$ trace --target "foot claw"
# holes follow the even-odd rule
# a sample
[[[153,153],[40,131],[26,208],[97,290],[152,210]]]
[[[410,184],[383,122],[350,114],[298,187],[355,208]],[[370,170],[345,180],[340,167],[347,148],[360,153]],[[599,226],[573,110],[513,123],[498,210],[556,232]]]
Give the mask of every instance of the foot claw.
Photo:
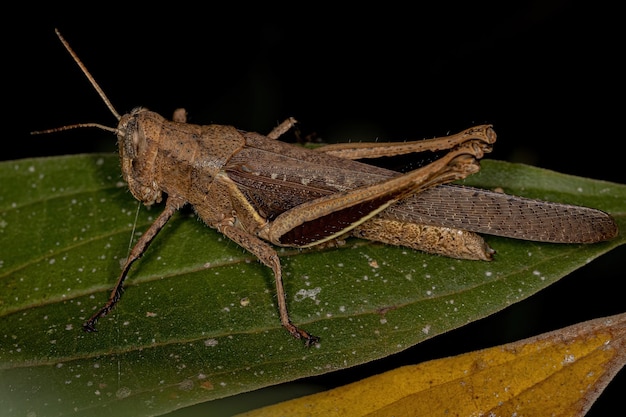
[[[305,347],[309,348],[315,345],[319,342],[320,338],[309,334],[308,337],[305,338]]]
[[[299,339],[303,339],[305,344],[306,348],[313,346],[319,342],[320,338],[316,336],[314,336],[292,324],[293,323],[289,323],[284,326],[294,338]]]
[[[88,333],[98,332],[95,326],[95,322],[91,320],[89,320],[82,325],[83,330]]]

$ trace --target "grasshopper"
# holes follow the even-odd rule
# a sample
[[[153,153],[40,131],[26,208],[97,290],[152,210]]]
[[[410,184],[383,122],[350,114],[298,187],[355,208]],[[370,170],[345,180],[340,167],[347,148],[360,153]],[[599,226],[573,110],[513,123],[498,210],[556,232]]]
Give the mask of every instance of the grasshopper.
[[[189,203],[203,221],[251,253],[273,271],[281,324],[294,338],[303,339],[307,347],[320,340],[292,323],[288,313],[280,260],[273,246],[305,248],[353,236],[455,258],[473,260],[490,260],[494,252],[477,232],[529,240],[562,243],[592,243],[610,239],[617,235],[617,225],[608,214],[595,209],[528,199],[480,189],[448,184],[477,172],[482,155],[491,151],[496,135],[491,125],[477,126],[447,137],[399,143],[366,143],[330,145],[314,150],[284,143],[277,139],[294,125],[295,119],[288,119],[265,136],[228,126],[187,124],[183,111],[171,121],[142,107],[121,116],[58,30],[57,35],[119,123],[116,128],[93,123],[78,124],[33,133],[46,133],[80,127],[97,127],[117,134],[122,173],[133,196],[147,206],[165,201],[165,208],[132,249],[107,302],[82,325],[86,332],[96,331],[96,322],[109,313],[120,299],[124,282],[132,264],[141,257],[153,239],[176,211]],[[446,151],[442,158],[404,174],[355,161],[361,159],[401,155],[425,151]]]

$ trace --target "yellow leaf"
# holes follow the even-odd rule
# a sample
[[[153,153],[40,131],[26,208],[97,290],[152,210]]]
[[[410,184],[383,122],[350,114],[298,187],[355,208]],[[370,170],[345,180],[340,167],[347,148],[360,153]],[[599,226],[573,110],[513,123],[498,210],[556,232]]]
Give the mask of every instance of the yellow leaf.
[[[412,366],[406,366],[335,389],[259,409],[240,415],[245,417],[284,416],[492,416],[583,416],[626,361],[626,313],[590,321],[513,343]]]

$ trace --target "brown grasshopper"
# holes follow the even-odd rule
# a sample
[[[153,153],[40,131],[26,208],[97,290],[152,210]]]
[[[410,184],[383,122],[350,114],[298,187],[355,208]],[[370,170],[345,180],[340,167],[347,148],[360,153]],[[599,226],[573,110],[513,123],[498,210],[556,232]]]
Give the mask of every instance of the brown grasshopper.
[[[279,257],[272,245],[305,248],[347,236],[353,236],[461,259],[490,260],[494,252],[476,232],[537,241],[572,243],[592,243],[613,238],[617,233],[616,224],[608,214],[594,209],[528,199],[485,190],[446,184],[479,171],[478,161],[491,148],[497,136],[490,125],[477,126],[447,137],[400,143],[365,143],[329,145],[313,151],[276,140],[296,122],[290,118],[266,135],[242,131],[230,126],[185,124],[184,112],[171,121],[144,108],[137,108],[121,117],[65,39],[56,31],[59,38],[119,122],[117,129],[90,122],[34,133],[44,133],[80,127],[97,127],[117,134],[123,176],[133,196],[148,206],[165,200],[165,208],[132,249],[108,301],[82,327],[92,333],[98,320],[108,314],[121,297],[123,284],[131,266],[144,252],[152,240],[175,212],[188,203],[202,220],[254,255],[273,271],[281,323],[294,338],[303,339],[308,347],[319,339],[296,326],[289,319]],[[447,150],[444,156],[427,165],[404,174],[355,161],[360,159]]]

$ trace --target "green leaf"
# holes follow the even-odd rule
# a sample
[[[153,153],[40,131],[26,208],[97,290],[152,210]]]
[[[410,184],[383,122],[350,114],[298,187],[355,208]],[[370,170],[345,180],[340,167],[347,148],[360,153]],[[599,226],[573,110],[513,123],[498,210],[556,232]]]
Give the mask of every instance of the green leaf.
[[[178,213],[159,234],[142,259],[132,267],[122,301],[110,315],[99,321],[99,333],[85,334],[80,324],[105,302],[128,250],[134,226],[139,233],[147,229],[162,207],[142,208],[135,220],[138,204],[121,181],[117,157],[110,155],[73,156],[0,162],[0,278],[3,290],[0,296],[0,408],[6,416],[39,415],[140,416],[161,414],[185,406],[356,365],[392,354],[434,336],[489,315],[531,295],[625,241],[624,233],[612,241],[593,245],[556,245],[487,237],[498,254],[493,262],[459,261],[353,239],[343,247],[304,251],[280,250],[292,320],[321,338],[321,345],[307,350],[279,326],[271,271],[235,244],[196,220],[191,210]],[[626,186],[568,176],[531,167],[494,161],[483,161],[483,170],[465,183],[489,188],[500,187],[509,193],[600,208],[614,215],[622,231],[626,229]]]

